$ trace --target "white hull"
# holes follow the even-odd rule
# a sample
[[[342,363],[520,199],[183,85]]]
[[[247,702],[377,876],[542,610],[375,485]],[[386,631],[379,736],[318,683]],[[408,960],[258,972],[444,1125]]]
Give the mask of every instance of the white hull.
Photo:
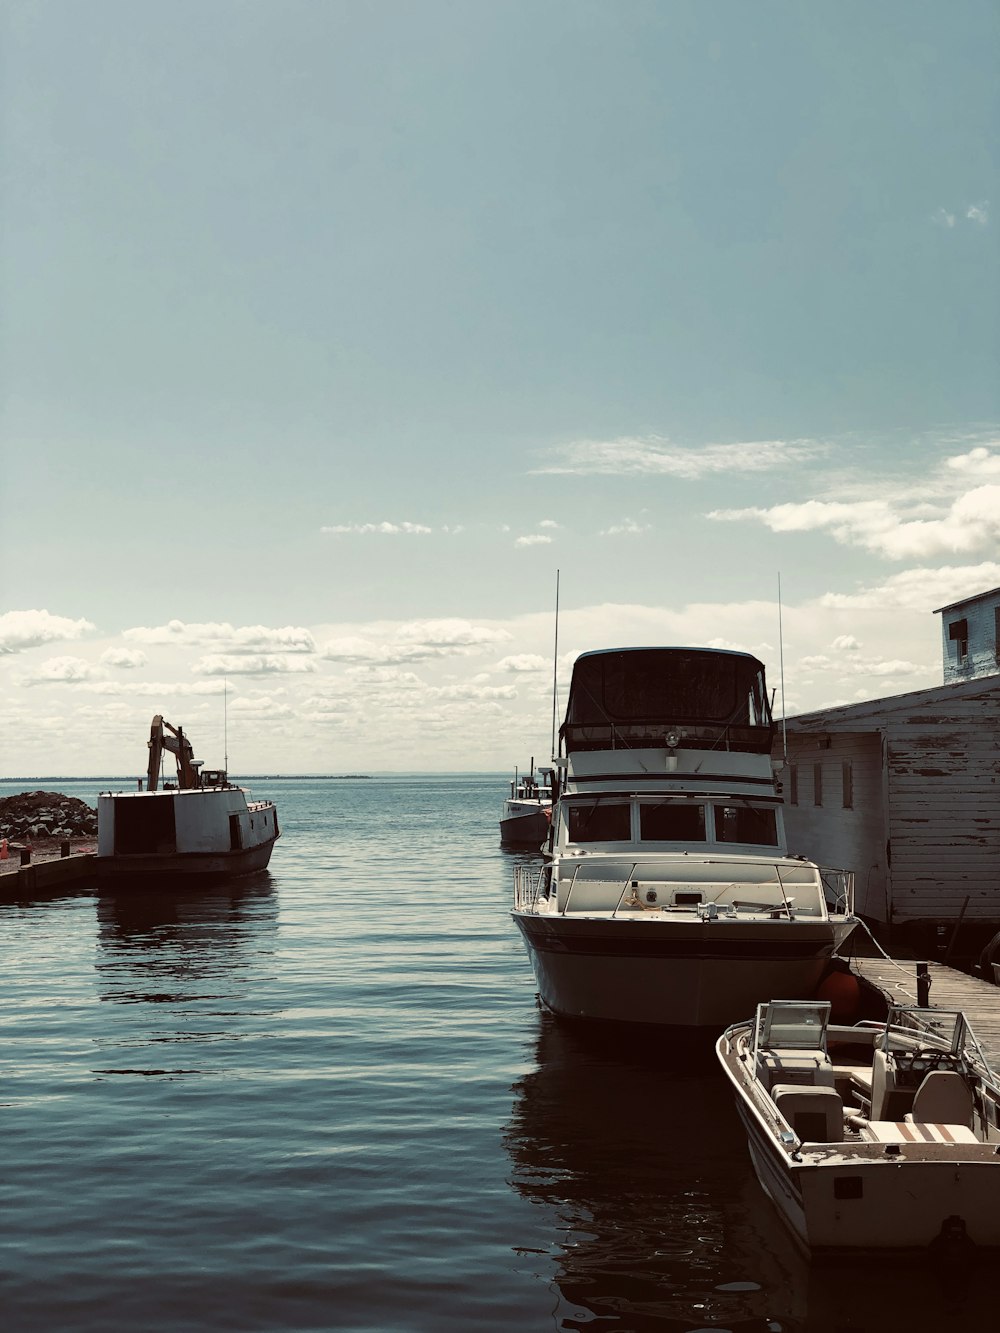
[[[1000,1163],[990,1147],[985,1156],[976,1148],[963,1149],[976,1155],[976,1160],[955,1160],[961,1148],[945,1153],[939,1161],[902,1162],[879,1155],[873,1159],[851,1160],[842,1151],[828,1150],[827,1160],[797,1164],[757,1127],[740,1102],[737,1107],[748,1134],[750,1153],[756,1176],[799,1244],[813,1253],[832,1252],[866,1254],[889,1251],[918,1251],[934,1244],[948,1218],[961,1218],[968,1238],[976,1247],[1000,1248]],[[837,1175],[859,1177],[863,1194],[857,1199],[841,1199],[833,1206],[833,1182]],[[808,1155],[810,1159],[820,1155],[814,1148]]]
[[[717,922],[690,925],[629,920],[545,919],[532,913],[513,913],[525,939],[542,1003],[559,1015],[596,1020],[719,1030],[773,996],[813,997],[839,941],[833,923],[756,922],[732,926]]]
[[[876,1068],[857,1063],[858,1053],[839,1064],[836,1044],[831,1061],[826,1050],[755,1047],[753,1023],[732,1026],[716,1044],[720,1062],[732,1084],[756,1176],[794,1238],[807,1252],[865,1255],[939,1250],[954,1257],[968,1254],[968,1247],[1000,1248],[1000,1133],[996,1130],[997,1090],[984,1063],[974,1067],[965,1102],[945,1108],[940,1101],[931,1115],[919,1080],[964,1082],[957,1072],[918,1074],[915,1087],[890,1094],[908,1099],[906,1116],[897,1103],[894,1119],[882,1119],[891,1104],[883,1085],[873,1093]],[[918,1040],[909,1029],[910,1049],[929,1069],[935,1067],[927,1058],[926,1035]],[[836,1040],[851,1047],[853,1030],[836,1027]],[[880,1032],[876,1039],[883,1068],[892,1068],[893,1056],[885,1057]],[[906,1053],[907,1030],[900,1026],[895,1052]],[[867,1028],[868,1048],[874,1061],[871,1027]],[[930,1024],[941,1011],[923,1010]],[[949,1056],[951,1070],[962,1066]],[[761,1012],[782,1006],[764,1005]]]

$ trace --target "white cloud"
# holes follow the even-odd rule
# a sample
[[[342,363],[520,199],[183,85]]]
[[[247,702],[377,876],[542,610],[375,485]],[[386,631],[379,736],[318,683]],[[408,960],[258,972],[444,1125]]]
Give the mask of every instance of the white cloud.
[[[942,226],[948,229],[954,228],[957,219],[955,214],[940,206],[931,216],[931,220],[935,225]]]
[[[563,526],[556,521],[549,519],[543,519],[538,523],[538,527],[545,528],[557,529]]]
[[[614,524],[599,532],[598,536],[634,535],[650,530],[651,524],[641,524],[630,518],[626,518],[620,523]]]
[[[946,460],[946,466],[955,471],[975,476],[1000,476],[1000,449],[996,445],[991,448],[980,446],[972,449],[969,453],[951,457]]]
[[[54,683],[65,684],[75,684],[89,680],[93,674],[93,668],[90,663],[81,658],[73,656],[61,656],[48,659],[33,670],[22,677],[22,683],[29,686]]]
[[[981,226],[987,226],[989,218],[989,205],[988,201],[979,202],[981,203],[969,205],[965,213],[965,218]]]
[[[155,698],[181,696],[222,695],[225,689],[223,680],[194,682],[182,681],[162,681],[156,682],[116,680],[90,682],[80,686],[82,690],[104,696]],[[229,686],[231,694],[234,687]]]
[[[355,523],[325,526],[321,528],[321,533],[369,535],[373,534],[396,535],[426,535],[432,532],[431,528],[423,525],[407,521],[397,523],[386,521],[376,523]]]
[[[123,631],[123,638],[152,645],[196,646],[206,644],[222,644],[232,652],[254,652],[262,650],[299,653],[315,652],[315,643],[310,632],[305,628],[289,626],[274,628],[260,625],[236,627],[226,622],[186,623],[175,619],[164,625],[153,627],[136,627]]]
[[[859,650],[861,645],[856,637],[849,634],[844,634],[836,637],[832,642],[831,647],[839,651],[854,652]]]
[[[1000,543],[1000,485],[987,484],[961,494],[946,508],[939,507],[937,517],[910,517],[890,498],[853,501],[831,501],[811,500],[781,504],[770,507],[711,511],[707,516],[718,521],[759,520],[776,533],[828,530],[840,544],[857,545],[892,559],[925,558],[939,554],[971,552]],[[927,513],[929,506],[922,503],[916,512]]]
[[[230,713],[240,716],[244,716],[263,721],[284,719],[293,716],[293,710],[286,704],[268,696],[254,698],[237,698],[229,706]]]
[[[810,460],[824,452],[824,446],[815,440],[757,441],[726,444],[708,444],[696,447],[676,446],[664,437],[652,436],[644,438],[624,437],[605,441],[585,440],[575,441],[554,450],[564,461],[533,469],[538,473],[577,474],[658,474],[690,479],[727,472],[757,472],[775,469]]]
[[[442,618],[407,622],[398,627],[398,638],[407,642],[413,642],[440,647],[453,647],[472,646],[504,642],[512,637],[506,629],[477,625],[460,618]]]
[[[293,674],[314,672],[319,668],[312,659],[281,654],[232,655],[216,654],[204,656],[194,663],[192,670],[195,674],[211,676]]]
[[[47,610],[8,611],[0,616],[0,654],[11,654],[27,650],[50,642],[75,640],[96,628],[92,623],[82,618],[74,620],[69,618],[50,614]]]
[[[818,602],[823,608],[843,610],[907,610],[927,612],[1000,584],[1000,562],[984,562],[973,566],[929,568],[924,567],[908,569],[888,578],[881,583],[865,587],[853,593],[830,592],[822,595]]]
[[[137,669],[146,665],[148,661],[147,655],[141,649],[131,649],[110,647],[101,654],[100,661],[105,666],[127,669]]]
[[[535,672],[547,668],[550,664],[539,654],[515,654],[503,658],[495,665],[498,671],[514,672],[518,673],[525,672]]]
[[[515,541],[515,546],[520,547],[528,547],[538,545],[551,544],[553,540],[551,536],[540,534],[532,534],[518,537]]]

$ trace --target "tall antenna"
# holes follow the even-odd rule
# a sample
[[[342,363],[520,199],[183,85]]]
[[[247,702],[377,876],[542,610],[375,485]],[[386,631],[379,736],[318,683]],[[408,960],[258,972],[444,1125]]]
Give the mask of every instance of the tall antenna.
[[[782,700],[781,711],[783,756],[783,765],[787,766],[787,735],[785,717],[785,695],[783,651],[782,610],[781,587],[781,577],[779,570],[777,579],[778,587],[779,650],[781,689]]]
[[[224,767],[228,779],[228,679],[224,675]]]
[[[556,745],[558,698],[557,693],[559,605],[560,572],[557,568],[555,608],[554,651],[553,672],[553,694],[551,756],[554,760],[556,756]]]

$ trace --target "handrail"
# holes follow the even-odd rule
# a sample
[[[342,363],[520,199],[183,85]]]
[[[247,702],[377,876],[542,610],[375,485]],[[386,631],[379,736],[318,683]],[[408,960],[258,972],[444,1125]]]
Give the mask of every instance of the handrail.
[[[569,903],[581,866],[578,864],[575,869],[573,877],[567,893],[566,901],[563,907],[561,914],[565,916],[568,909]],[[557,892],[558,894],[558,885]]]
[[[621,906],[626,891],[630,885],[638,863],[633,863],[631,870],[626,878],[625,884],[623,888],[617,905],[612,914],[612,920],[616,917],[617,912]]]

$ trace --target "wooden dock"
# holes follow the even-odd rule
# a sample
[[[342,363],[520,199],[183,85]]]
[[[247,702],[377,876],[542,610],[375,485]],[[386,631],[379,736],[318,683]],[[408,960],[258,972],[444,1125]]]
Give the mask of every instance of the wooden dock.
[[[59,894],[94,887],[96,883],[95,853],[89,851],[73,853],[67,856],[43,855],[23,866],[11,859],[0,864],[0,903]]]
[[[994,1072],[1000,1073],[1000,986],[959,971],[941,963],[929,961],[926,965],[930,976],[929,1008],[963,1010]],[[916,962],[896,959],[857,957],[850,960],[851,971],[865,983],[881,993],[888,1004],[916,1005],[918,1001]]]

